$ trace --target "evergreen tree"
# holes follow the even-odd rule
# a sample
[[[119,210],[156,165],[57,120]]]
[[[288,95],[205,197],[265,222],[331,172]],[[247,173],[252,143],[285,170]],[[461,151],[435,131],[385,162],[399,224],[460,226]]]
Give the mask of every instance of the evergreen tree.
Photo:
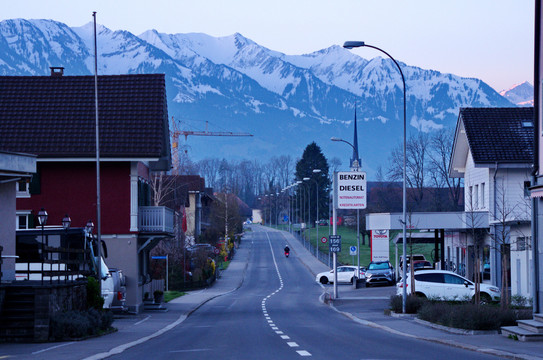
[[[316,212],[317,206],[316,202],[317,198],[317,183],[318,185],[318,206],[320,218],[326,218],[328,213],[328,196],[330,188],[330,180],[328,177],[329,167],[328,162],[321,149],[314,141],[305,148],[301,159],[296,164],[295,180],[302,180],[304,184],[297,187],[297,196],[301,196],[305,206],[302,206],[303,213],[300,213],[305,221],[307,221],[309,211],[311,217],[309,226],[314,226],[317,216]],[[309,209],[309,194],[311,201],[311,209]],[[304,178],[311,178],[307,181],[303,181]],[[320,170],[320,172],[313,172],[313,170]]]

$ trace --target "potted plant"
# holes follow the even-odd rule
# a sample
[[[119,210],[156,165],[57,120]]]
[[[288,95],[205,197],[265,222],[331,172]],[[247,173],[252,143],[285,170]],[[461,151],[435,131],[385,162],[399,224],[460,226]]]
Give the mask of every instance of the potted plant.
[[[164,298],[164,292],[160,290],[155,290],[153,294],[154,294],[154,302],[157,303],[162,303]]]

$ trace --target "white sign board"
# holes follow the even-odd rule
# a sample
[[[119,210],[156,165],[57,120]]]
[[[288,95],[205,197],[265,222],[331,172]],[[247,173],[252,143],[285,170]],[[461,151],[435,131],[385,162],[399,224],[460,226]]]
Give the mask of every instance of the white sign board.
[[[366,172],[337,172],[335,175],[334,184],[337,208],[340,209],[365,209],[367,204],[366,189]]]
[[[388,261],[390,256],[389,235],[389,230],[371,230],[371,261]]]

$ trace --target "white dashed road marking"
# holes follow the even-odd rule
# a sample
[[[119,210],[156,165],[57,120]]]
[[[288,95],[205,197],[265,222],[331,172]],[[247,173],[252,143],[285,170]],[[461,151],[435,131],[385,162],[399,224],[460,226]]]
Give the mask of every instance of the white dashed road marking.
[[[266,233],[272,256],[273,260],[280,283],[280,287],[276,290],[264,298],[261,303],[262,305],[262,311],[265,318],[272,329],[284,340],[290,340],[289,336],[284,334],[283,331],[279,331],[279,328],[275,324],[269,315],[267,311],[266,304],[267,300],[279,292],[283,289],[283,281],[276,261],[271,242],[267,233]],[[297,350],[296,352],[301,356],[313,356],[308,351],[304,350]],[[290,347],[300,347],[296,342],[287,341],[287,345]]]

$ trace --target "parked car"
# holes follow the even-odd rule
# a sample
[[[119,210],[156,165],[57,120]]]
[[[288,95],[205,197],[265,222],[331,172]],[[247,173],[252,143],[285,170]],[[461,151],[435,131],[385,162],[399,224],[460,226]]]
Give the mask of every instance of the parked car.
[[[468,300],[473,299],[475,292],[475,284],[467,279],[453,272],[442,270],[419,270],[414,275],[414,280],[415,294],[422,297],[440,300]],[[500,288],[482,283],[480,285],[480,294],[481,302],[499,301],[500,297]],[[397,295],[401,295],[403,291],[404,281],[400,281],[397,285]],[[410,293],[411,280],[409,275],[406,282],[407,292]]]
[[[357,266],[338,266],[337,269],[337,277],[338,283],[353,283],[354,276],[357,276]],[[322,284],[334,283],[334,269],[326,272],[319,273],[316,277],[316,281]],[[360,267],[360,280],[365,280],[365,268]]]
[[[117,312],[123,312],[127,310],[127,307],[125,306],[126,298],[126,281],[124,276],[122,270],[114,268],[110,268],[109,271],[113,280],[113,299],[110,307],[112,311]]]
[[[433,269],[433,267],[432,263],[426,260],[417,260],[412,262],[414,263],[412,264],[414,271],[417,271],[427,269]],[[409,265],[407,271],[410,271],[410,266]]]
[[[326,226],[328,225],[328,221],[325,219],[321,219],[318,221],[318,225],[321,226]]]
[[[395,282],[395,275],[393,267],[389,261],[372,261],[368,266],[365,274],[366,278],[366,286],[368,287],[377,284],[384,284],[393,285]]]
[[[422,254],[418,254],[408,255],[410,254],[406,255],[406,261],[408,266],[408,268],[411,261],[422,261],[426,260],[425,256]],[[403,257],[400,257],[400,270],[403,266]]]

